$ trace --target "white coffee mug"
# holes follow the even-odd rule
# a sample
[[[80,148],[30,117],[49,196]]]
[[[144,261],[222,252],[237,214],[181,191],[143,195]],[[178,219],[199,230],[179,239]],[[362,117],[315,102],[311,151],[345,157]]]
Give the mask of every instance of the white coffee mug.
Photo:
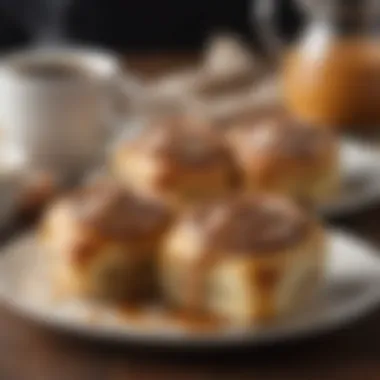
[[[28,172],[25,163],[24,157],[18,152],[11,150],[2,148],[0,151],[0,230],[2,230],[5,226],[10,224],[17,211],[19,199],[21,192],[24,179]]]
[[[121,69],[118,59],[111,54],[80,49],[67,49],[63,50],[28,51],[12,55],[6,59],[0,67],[0,127],[2,131],[2,142],[19,150],[26,156],[29,165],[56,170],[65,175],[73,175],[81,173],[101,159],[104,147],[111,132],[106,126],[110,124],[110,118],[115,117],[113,102],[115,94],[134,97],[139,91],[135,84],[121,75]],[[50,80],[23,74],[17,67],[27,64],[41,62],[68,62],[75,65],[87,75],[79,80],[75,77]]]

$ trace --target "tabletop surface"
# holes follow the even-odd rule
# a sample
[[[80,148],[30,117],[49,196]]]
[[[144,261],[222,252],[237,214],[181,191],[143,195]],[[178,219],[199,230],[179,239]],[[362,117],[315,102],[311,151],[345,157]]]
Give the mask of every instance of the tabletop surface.
[[[215,352],[206,351],[198,352],[181,352],[143,347],[107,344],[65,335],[50,331],[23,319],[0,307],[0,380],[7,380],[51,380],[117,380],[122,379],[135,380],[171,380],[253,379],[276,380],[322,380],[376,380],[380,379],[380,307],[376,312],[352,325],[330,334],[307,340],[259,348],[249,348]],[[333,225],[346,229],[380,247],[380,229],[377,224],[380,219],[380,205],[352,215],[332,221]],[[184,67],[197,59],[194,55],[184,53],[175,55],[163,54],[129,57],[128,64],[130,68],[150,77],[169,69]]]

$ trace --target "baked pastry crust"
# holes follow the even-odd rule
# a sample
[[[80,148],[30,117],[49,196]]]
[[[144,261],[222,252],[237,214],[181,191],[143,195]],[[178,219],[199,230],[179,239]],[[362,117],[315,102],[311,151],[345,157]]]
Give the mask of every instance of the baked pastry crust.
[[[47,250],[52,268],[52,275],[58,286],[69,293],[81,293],[109,298],[137,299],[141,296],[152,292],[157,286],[154,279],[158,247],[171,219],[171,215],[165,206],[156,201],[139,196],[121,189],[114,184],[102,182],[81,189],[57,201],[48,211],[43,220],[41,229],[43,242]]]
[[[232,130],[227,135],[240,169],[243,174],[245,186],[249,191],[270,192],[276,192],[317,204],[328,200],[336,194],[339,188],[340,179],[339,162],[339,152],[337,140],[331,131],[304,125],[292,120],[288,116],[280,117],[276,116],[262,119],[257,123]]]
[[[321,282],[325,252],[324,245],[324,234],[321,226],[303,209],[288,199],[275,196],[262,195],[254,197],[248,196],[217,203],[205,208],[190,211],[180,219],[169,234],[162,253],[161,267],[161,279],[166,299],[173,304],[191,311],[210,313],[236,324],[249,324],[266,322],[289,313],[306,303],[318,288]]]
[[[127,186],[146,193],[158,195],[176,204],[190,203],[221,196],[230,193],[236,184],[236,169],[226,140],[210,127],[202,123],[182,118],[171,118],[154,122],[150,128],[135,140],[126,142],[120,145],[116,150],[111,158],[111,167],[116,179]]]

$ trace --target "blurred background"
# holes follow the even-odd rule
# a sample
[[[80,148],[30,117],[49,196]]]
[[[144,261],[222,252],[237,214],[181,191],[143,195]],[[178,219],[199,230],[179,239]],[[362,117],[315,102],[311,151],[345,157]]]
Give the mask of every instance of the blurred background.
[[[255,26],[250,17],[250,9],[256,0],[197,0],[187,1],[165,0],[156,1],[150,0],[0,0],[0,48],[4,51],[32,44],[44,31],[41,26],[47,27],[50,22],[58,23],[66,38],[79,43],[94,45],[115,49],[121,52],[127,52],[199,49],[209,34],[216,31],[225,30],[236,32],[259,47]],[[283,34],[289,39],[294,36],[301,23],[300,17],[289,0],[278,0],[278,17],[281,22]]]

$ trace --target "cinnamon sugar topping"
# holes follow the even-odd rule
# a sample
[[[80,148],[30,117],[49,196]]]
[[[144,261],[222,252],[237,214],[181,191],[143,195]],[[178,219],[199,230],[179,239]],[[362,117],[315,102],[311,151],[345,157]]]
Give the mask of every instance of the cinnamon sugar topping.
[[[213,251],[219,251],[235,253],[262,253],[285,249],[301,240],[309,229],[311,222],[303,211],[290,201],[281,198],[261,197],[232,200],[228,202],[213,205],[206,209],[194,211],[187,221],[191,223],[192,227],[199,229],[206,244]]]
[[[95,229],[103,235],[123,240],[132,238],[139,238],[153,234],[159,231],[166,226],[170,218],[169,213],[165,207],[153,200],[139,197],[137,195],[119,188],[115,184],[101,183],[84,188],[73,196],[74,211],[77,217],[89,226]]]
[[[185,167],[194,166],[206,166],[226,159],[228,155],[228,150],[224,140],[219,136],[214,134],[209,126],[194,122],[190,122],[180,119],[172,119],[174,120],[161,121],[147,131],[138,143],[136,148],[145,150],[159,159]]]

